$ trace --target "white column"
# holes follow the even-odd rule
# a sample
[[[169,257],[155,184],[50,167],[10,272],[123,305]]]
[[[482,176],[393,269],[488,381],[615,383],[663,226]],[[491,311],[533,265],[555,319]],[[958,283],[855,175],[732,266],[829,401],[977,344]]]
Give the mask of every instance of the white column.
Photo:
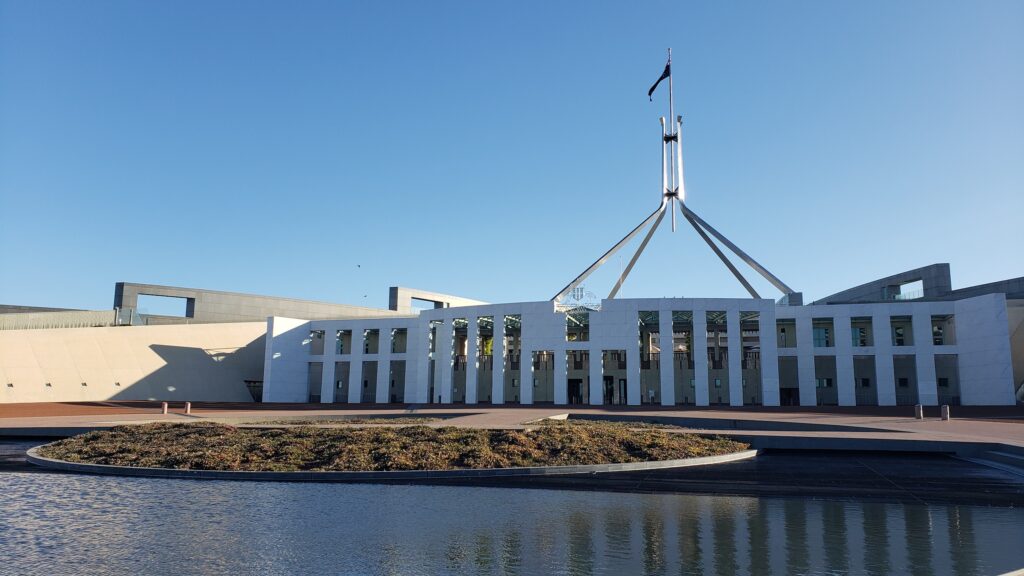
[[[378,344],[377,367],[377,385],[375,395],[375,403],[388,403],[390,400],[391,383],[390,372],[390,366],[392,343],[392,328],[388,327],[379,328]]]
[[[452,360],[453,352],[453,321],[449,318],[445,318],[437,331],[437,343],[435,353],[435,366],[439,372],[438,377],[434,377],[437,388],[434,393],[435,397],[440,395],[442,403],[448,404],[452,402],[452,376],[453,364]]]
[[[726,314],[727,318],[727,347],[728,353],[729,393],[731,406],[743,406],[742,370],[742,335],[740,327],[740,310],[728,310]]]
[[[875,375],[877,387],[878,401],[879,406],[896,405],[895,379],[894,372],[890,317],[886,312],[872,314],[872,334],[875,351]]]
[[[660,371],[661,405],[666,406],[671,406],[675,404],[673,334],[672,309],[660,309],[659,314],[659,332],[660,354],[659,367]]]
[[[478,400],[477,387],[478,353],[478,340],[479,336],[478,321],[478,317],[474,315],[467,318],[468,325],[467,330],[466,376],[466,385],[465,400],[466,404],[476,404]]]
[[[554,378],[553,386],[554,398],[554,404],[563,405],[567,404],[567,350],[564,348],[556,348],[553,352],[554,370],[553,374]]]
[[[361,394],[363,383],[363,377],[362,373],[364,354],[363,356],[364,344],[364,329],[360,327],[356,327],[352,329],[352,349],[350,359],[350,363],[348,389],[348,402],[354,404],[361,402]]]
[[[590,349],[589,356],[589,376],[590,380],[589,391],[589,403],[592,405],[599,405],[603,404],[604,388],[604,380],[603,367],[602,350],[599,346]]]
[[[800,401],[800,406],[817,406],[817,400],[814,353],[812,321],[811,317],[797,317],[796,321],[798,364],[798,377]]]
[[[406,402],[422,403],[429,402],[428,394],[429,362],[429,322],[421,318],[411,324],[408,332],[406,373],[407,391]],[[410,397],[409,389],[413,391]]]
[[[693,348],[695,391],[696,406],[709,406],[709,378],[707,344],[707,323],[706,310],[702,309],[698,310],[694,309],[692,313],[693,323]]]
[[[630,324],[630,336],[627,342],[626,357],[627,361],[626,365],[627,383],[627,404],[632,405],[641,405],[640,367],[639,328],[635,311],[634,315]]]
[[[504,371],[505,367],[504,332],[504,316],[499,314],[495,314],[493,322],[492,368],[492,379],[491,383],[493,404],[502,404],[505,402],[504,393]]]
[[[851,319],[849,315],[834,316],[834,340],[836,351],[836,362],[838,401],[839,406],[856,406],[856,397],[852,345]]]
[[[321,403],[330,403],[334,402],[334,395],[335,385],[334,387],[335,364],[337,357],[335,356],[333,347],[328,351],[325,343],[325,352],[323,356],[322,367]]]
[[[918,402],[923,405],[938,405],[938,400],[934,356],[934,345],[931,330],[931,312],[924,306],[917,306],[923,310],[915,311],[912,317],[918,396]]]
[[[767,406],[780,406],[780,385],[777,344],[776,320],[773,314],[769,314],[762,310],[759,316],[759,329],[761,364],[762,405]]]
[[[520,371],[520,404],[532,404],[534,385],[532,349],[526,347],[527,338],[523,337],[521,340]]]

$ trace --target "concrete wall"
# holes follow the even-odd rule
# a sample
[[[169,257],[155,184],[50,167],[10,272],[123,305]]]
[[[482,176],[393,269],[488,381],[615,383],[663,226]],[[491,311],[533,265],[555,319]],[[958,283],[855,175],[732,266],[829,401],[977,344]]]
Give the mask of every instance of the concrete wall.
[[[381,367],[392,361],[406,361],[406,402],[426,402],[430,360],[434,360],[434,399],[446,403],[462,399],[455,388],[465,377],[466,403],[472,403],[480,396],[474,392],[489,386],[496,403],[506,396],[499,332],[495,334],[494,367],[489,382],[478,382],[479,371],[475,369],[475,345],[479,316],[492,316],[497,328],[505,316],[520,315],[522,323],[520,389],[519,403],[528,404],[547,398],[548,374],[530,374],[532,353],[550,350],[556,359],[551,396],[557,405],[567,402],[566,351],[585,350],[590,354],[590,403],[603,402],[602,375],[610,375],[601,362],[603,350],[626,352],[626,369],[613,376],[627,378],[627,404],[641,404],[641,374],[638,323],[639,311],[658,311],[661,333],[669,335],[673,311],[692,311],[694,373],[696,405],[705,406],[714,401],[708,381],[716,376],[710,370],[707,351],[706,312],[724,311],[729,329],[728,345],[729,369],[721,384],[723,401],[740,406],[743,400],[739,322],[742,312],[758,312],[760,325],[761,402],[768,406],[780,404],[780,358],[785,358],[798,387],[800,404],[812,406],[822,402],[852,407],[857,401],[854,356],[871,357],[876,372],[871,377],[873,404],[894,405],[899,402],[937,405],[939,396],[934,356],[957,356],[961,403],[979,405],[1005,405],[1015,403],[1006,304],[1003,294],[992,294],[955,302],[931,301],[804,306],[775,306],[771,300],[739,299],[628,299],[604,300],[600,311],[590,312],[589,341],[565,341],[565,315],[556,311],[550,301],[428,309],[415,318],[311,321],[272,319],[265,400],[308,401],[308,362],[324,364],[322,401],[329,402],[335,362],[349,361],[352,367],[348,401],[358,403],[363,362],[376,360]],[[466,319],[469,362],[465,371],[453,379],[452,331],[454,319]],[[954,315],[956,341],[935,345],[932,336],[931,317]],[[851,335],[851,318],[872,318],[872,346],[853,346]],[[660,402],[665,405],[678,404],[673,372],[663,369],[658,377]],[[776,320],[793,320],[797,334],[796,347],[777,348]],[[890,326],[893,316],[912,318],[906,346],[892,342]],[[408,329],[408,354],[390,354],[388,336],[396,326]],[[814,346],[814,319],[825,319],[833,326],[832,346]],[[365,353],[361,337],[366,329],[380,329],[379,354]],[[353,340],[346,354],[335,354],[334,336],[338,330],[351,330]],[[323,354],[311,354],[310,330],[323,330],[327,336]],[[833,379],[834,388],[819,394],[816,385],[816,366],[829,367],[819,377]],[[430,322],[438,322],[435,353],[428,353]],[[913,387],[896,386],[904,371],[912,376]],[[543,398],[534,396],[534,379],[545,386]],[[279,330],[278,322],[289,322]],[[387,381],[382,372],[377,380]]]
[[[405,314],[414,314],[413,299],[432,302],[435,308],[445,308],[487,304],[484,302],[446,294],[432,292],[416,289],[396,286],[389,289],[389,309]]]
[[[120,282],[115,285],[114,308],[137,308],[138,295],[149,295],[182,298],[187,301],[186,316],[196,323],[247,322],[255,321],[264,322],[271,316],[295,317],[308,319],[380,317],[397,316],[398,312],[382,309],[285,298],[188,288]]]
[[[923,297],[928,298],[940,297],[947,294],[952,290],[949,263],[939,263],[904,272],[860,285],[826,297],[812,304],[843,303],[876,302],[885,300],[884,296],[886,287],[898,286],[920,280],[923,288]]]
[[[120,400],[253,401],[244,380],[262,380],[266,322],[224,324],[46,329],[0,331],[0,402],[91,401]]]

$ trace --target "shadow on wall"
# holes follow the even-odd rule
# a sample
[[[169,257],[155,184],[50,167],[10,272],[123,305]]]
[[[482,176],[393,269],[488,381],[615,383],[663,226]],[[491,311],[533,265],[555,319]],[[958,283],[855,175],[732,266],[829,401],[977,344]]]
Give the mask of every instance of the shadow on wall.
[[[248,380],[262,381],[265,337],[261,335],[241,348],[212,349],[154,344],[148,347],[166,363],[163,367],[143,376],[136,382],[113,395],[110,400],[151,400],[253,402],[253,397],[245,383]]]

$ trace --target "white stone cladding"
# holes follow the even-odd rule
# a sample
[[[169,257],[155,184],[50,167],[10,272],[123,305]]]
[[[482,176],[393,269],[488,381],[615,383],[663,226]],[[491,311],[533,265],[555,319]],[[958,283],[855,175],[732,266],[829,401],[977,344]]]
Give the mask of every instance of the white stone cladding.
[[[361,402],[363,361],[378,361],[376,403],[389,401],[387,385],[391,361],[405,361],[404,403],[453,402],[453,371],[457,355],[453,353],[453,319],[467,320],[467,334],[464,403],[486,402],[478,396],[477,338],[479,317],[493,317],[494,325],[492,382],[480,383],[495,405],[515,401],[506,395],[504,355],[508,354],[500,334],[506,316],[521,316],[519,404],[534,402],[533,352],[553,352],[553,404],[569,402],[566,356],[568,351],[587,351],[589,383],[583,382],[590,404],[603,404],[605,395],[603,351],[625,351],[625,403],[636,406],[649,399],[641,398],[641,358],[637,314],[657,311],[660,335],[671,333],[673,312],[691,312],[694,336],[706,334],[707,312],[724,312],[727,329],[728,382],[721,382],[716,398],[728,394],[728,404],[740,405],[753,396],[743,382],[741,314],[757,312],[759,325],[760,405],[777,406],[782,402],[779,357],[795,358],[800,405],[818,405],[821,382],[815,362],[835,362],[834,376],[827,377],[837,405],[851,406],[857,403],[854,358],[873,358],[877,405],[897,404],[897,384],[907,390],[906,378],[896,378],[894,357],[904,369],[910,356],[917,404],[934,405],[939,403],[936,355],[955,355],[961,404],[1007,405],[1015,402],[1005,295],[991,294],[962,300],[794,306],[781,306],[768,299],[686,299],[668,298],[603,300],[600,311],[590,311],[588,341],[566,341],[566,314],[557,312],[551,301],[463,306],[421,311],[418,316],[371,319],[305,321],[281,318],[268,319],[264,401],[308,402],[307,363],[323,362],[320,402]],[[707,338],[695,336],[691,339],[695,405],[704,407],[712,403]],[[660,405],[671,406],[680,403],[669,358],[662,352],[658,380]],[[954,315],[956,343],[934,345],[932,335],[932,316]],[[872,345],[856,346],[851,337],[851,318],[871,318]],[[891,317],[911,317],[913,329],[906,345],[894,345],[891,333]],[[350,362],[347,399],[336,398],[335,362]],[[777,329],[778,320],[793,320],[796,327],[796,346],[779,347]],[[390,353],[391,330],[407,328],[407,352]],[[377,354],[364,354],[363,333],[370,328],[381,331]],[[814,322],[831,322],[830,345],[815,345]],[[345,354],[336,354],[334,335],[340,330],[351,330],[352,344]],[[324,354],[311,355],[308,346],[310,331],[325,332]],[[430,322],[438,322],[435,352],[430,352]],[[431,355],[434,359],[433,394],[428,387]],[[671,338],[662,337],[662,350],[671,350]]]

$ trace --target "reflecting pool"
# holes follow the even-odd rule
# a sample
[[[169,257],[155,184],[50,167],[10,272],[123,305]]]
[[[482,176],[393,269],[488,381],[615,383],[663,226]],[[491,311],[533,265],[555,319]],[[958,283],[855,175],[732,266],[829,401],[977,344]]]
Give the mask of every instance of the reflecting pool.
[[[848,501],[454,487],[233,482],[101,477],[65,474],[0,472],[0,574],[485,574],[996,574],[1024,566],[1024,509]]]

